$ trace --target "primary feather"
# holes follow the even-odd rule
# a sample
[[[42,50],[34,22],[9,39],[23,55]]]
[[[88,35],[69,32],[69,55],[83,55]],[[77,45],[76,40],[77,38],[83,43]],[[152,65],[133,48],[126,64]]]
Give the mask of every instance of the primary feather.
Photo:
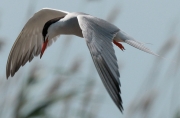
[[[31,61],[34,57],[35,56],[39,55],[41,51],[41,47],[43,42],[43,39],[42,32],[44,24],[51,19],[58,17],[65,16],[68,12],[53,9],[45,8],[44,8],[33,15],[28,21],[25,25],[15,42],[10,52],[7,63],[6,69],[6,73],[7,79],[10,75],[13,76],[21,66],[24,66],[27,61]]]
[[[120,95],[121,91],[120,90],[120,83],[119,79],[120,75],[118,70],[117,59],[113,48],[112,41],[116,35],[119,31],[119,29],[115,26],[101,19],[98,19],[98,18],[86,15],[79,15],[78,18],[79,24],[82,30],[83,35],[85,39],[95,65],[98,72],[105,87],[113,100],[119,109],[120,109],[121,113],[123,109],[122,104],[122,99]]]

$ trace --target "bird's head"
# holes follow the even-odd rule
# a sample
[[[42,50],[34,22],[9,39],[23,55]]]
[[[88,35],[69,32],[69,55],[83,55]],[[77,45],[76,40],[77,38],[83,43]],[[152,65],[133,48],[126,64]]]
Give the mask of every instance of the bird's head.
[[[47,47],[48,43],[48,41],[56,36],[55,32],[56,31],[52,30],[52,26],[56,24],[55,23],[59,21],[61,19],[65,17],[63,16],[64,17],[60,17],[52,19],[46,22],[44,26],[42,31],[43,41],[43,45],[42,46],[40,58],[41,58],[44,52]]]

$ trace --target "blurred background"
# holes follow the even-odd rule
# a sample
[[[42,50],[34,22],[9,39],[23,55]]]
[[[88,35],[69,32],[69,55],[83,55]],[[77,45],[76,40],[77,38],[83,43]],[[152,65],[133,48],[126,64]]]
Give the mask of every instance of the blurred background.
[[[162,0],[156,1],[157,0],[145,1],[141,0],[137,1],[127,0],[77,0],[72,2],[72,0],[25,0],[13,1],[1,0],[0,3],[0,97],[0,117],[5,118],[93,118],[167,118],[180,118],[180,42],[180,8],[179,10],[180,1],[175,0],[167,1]],[[152,55],[145,53],[126,44],[123,44],[126,50],[123,52],[118,48],[114,46],[118,60],[120,75],[121,87],[124,110],[123,115],[112,101],[105,89],[97,73],[84,39],[73,36],[62,36],[50,47],[46,51],[42,58],[36,57],[30,64],[28,63],[18,71],[13,78],[6,79],[6,64],[9,53],[12,46],[27,20],[37,11],[45,7],[47,7],[72,12],[78,11],[87,13],[106,20],[114,24],[122,30],[139,41],[144,43],[148,47],[155,52],[167,59],[158,58]]]

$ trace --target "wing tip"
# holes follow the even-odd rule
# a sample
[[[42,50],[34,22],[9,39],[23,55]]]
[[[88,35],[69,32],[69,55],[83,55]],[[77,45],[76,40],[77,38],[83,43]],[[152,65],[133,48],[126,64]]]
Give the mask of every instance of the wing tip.
[[[119,94],[119,98],[120,96],[119,101],[120,102],[115,102],[116,105],[122,114],[123,114],[124,108],[123,107],[123,103],[120,93]]]
[[[121,113],[123,114],[124,109],[122,105],[122,100],[118,107]]]
[[[6,78],[8,81],[9,77],[13,77],[15,73],[13,73],[9,71],[7,71],[6,74]]]
[[[10,75],[9,73],[6,73],[6,77],[7,81]]]
[[[10,72],[9,69],[10,71],[9,67],[9,63],[7,61],[6,72],[6,79],[8,79],[10,75]],[[8,61],[9,61],[9,60],[8,59]]]

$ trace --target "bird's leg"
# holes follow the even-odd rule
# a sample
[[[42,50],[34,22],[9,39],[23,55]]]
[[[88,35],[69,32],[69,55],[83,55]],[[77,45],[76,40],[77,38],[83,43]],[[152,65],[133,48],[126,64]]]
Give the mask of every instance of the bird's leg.
[[[125,50],[124,46],[120,43],[119,43],[114,40],[113,39],[113,43],[121,49],[122,51]]]

